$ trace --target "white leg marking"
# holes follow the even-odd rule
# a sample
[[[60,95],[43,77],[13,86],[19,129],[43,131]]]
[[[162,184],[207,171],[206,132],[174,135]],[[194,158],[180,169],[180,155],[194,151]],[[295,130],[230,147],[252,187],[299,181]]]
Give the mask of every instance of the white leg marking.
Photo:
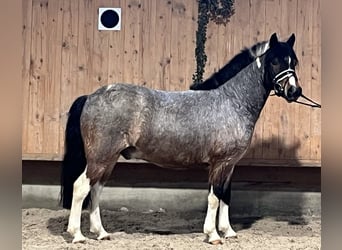
[[[91,196],[92,202],[90,210],[90,231],[98,235],[98,240],[105,239],[109,239],[109,235],[105,230],[102,225],[99,205],[100,195],[102,192],[103,186],[98,183],[96,183],[92,188],[91,192]]]
[[[204,225],[204,233],[208,235],[209,239],[209,243],[211,243],[216,244],[221,243],[221,239],[216,230],[216,220],[217,210],[219,206],[219,199],[214,195],[213,191],[213,187],[211,186],[210,192],[208,196],[208,205],[207,212]]]
[[[237,235],[235,231],[232,228],[230,224],[229,217],[229,206],[223,202],[221,199],[220,203],[219,216],[219,225],[218,227],[220,231],[224,233],[224,237],[226,238],[231,237],[236,237]]]
[[[258,58],[257,56],[256,61],[258,68],[261,68],[261,62],[259,56]]]
[[[73,243],[79,242],[83,242],[87,239],[82,235],[80,228],[81,220],[82,205],[83,201],[89,192],[90,190],[90,179],[86,177],[86,174],[87,168],[86,166],[85,170],[78,178],[74,183],[72,204],[70,213],[68,227],[67,231],[73,236]]]

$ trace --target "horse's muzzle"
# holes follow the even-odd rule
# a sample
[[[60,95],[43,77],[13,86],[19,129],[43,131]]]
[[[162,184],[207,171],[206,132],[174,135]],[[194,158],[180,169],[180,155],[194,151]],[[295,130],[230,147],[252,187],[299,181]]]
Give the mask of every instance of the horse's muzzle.
[[[298,86],[299,87],[290,86],[287,91],[286,96],[287,101],[291,102],[295,101],[301,96],[302,92],[302,88]]]

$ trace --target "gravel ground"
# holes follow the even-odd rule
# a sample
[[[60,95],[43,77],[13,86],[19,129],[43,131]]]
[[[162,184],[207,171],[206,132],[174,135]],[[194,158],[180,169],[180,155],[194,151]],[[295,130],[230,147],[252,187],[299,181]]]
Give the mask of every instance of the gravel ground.
[[[203,249],[278,249],[321,249],[321,219],[316,217],[294,217],[262,218],[232,218],[232,226],[238,234],[238,238],[225,239],[223,244],[214,246],[207,243],[206,236],[202,233],[202,229],[205,216],[205,212],[190,212],[152,211],[141,212],[129,211],[117,211],[101,210],[104,228],[111,234],[111,240],[97,241],[95,235],[89,232],[89,217],[87,212],[82,213],[82,231],[88,239],[85,243],[71,244],[71,236],[66,232],[69,210],[56,210],[31,208],[22,210],[22,249],[32,250],[39,249],[99,249],[103,250],[112,249],[142,250],[147,249],[194,249],[198,250]]]

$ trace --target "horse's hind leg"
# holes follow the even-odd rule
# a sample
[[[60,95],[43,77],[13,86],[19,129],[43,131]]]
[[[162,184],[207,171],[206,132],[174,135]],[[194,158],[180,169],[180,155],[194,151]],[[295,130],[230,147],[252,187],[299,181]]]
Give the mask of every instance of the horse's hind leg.
[[[119,157],[119,153],[115,154],[109,154],[112,156],[106,156],[105,163],[100,163],[104,160],[103,158],[93,157],[90,154],[89,156],[91,164],[89,164],[88,175],[92,177],[91,182],[92,187],[91,190],[90,216],[90,231],[98,235],[97,240],[107,239],[111,239],[109,235],[104,228],[102,224],[101,219],[99,203],[101,194],[105,183],[108,179],[113,169],[116,162]]]
[[[87,168],[86,166],[85,170],[78,178],[74,183],[73,190],[73,195],[72,202],[69,219],[68,227],[67,231],[72,235],[73,239],[72,243],[81,242],[82,242],[86,240],[86,238],[82,235],[80,227],[81,221],[81,216],[83,200],[85,199],[90,190],[90,179],[86,177]]]
[[[91,196],[90,217],[90,231],[98,235],[97,239],[100,240],[105,239],[109,239],[110,237],[103,227],[101,220],[100,212],[99,203],[100,196],[102,192],[103,186],[104,185],[99,182],[98,182],[92,187],[91,192]]]

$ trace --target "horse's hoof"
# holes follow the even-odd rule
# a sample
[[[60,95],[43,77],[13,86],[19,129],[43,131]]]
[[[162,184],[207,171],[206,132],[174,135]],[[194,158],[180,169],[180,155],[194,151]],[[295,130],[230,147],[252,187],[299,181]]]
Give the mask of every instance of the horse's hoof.
[[[239,238],[238,237],[235,233],[235,235],[229,235],[225,236],[225,239],[235,238]]]
[[[106,234],[103,234],[97,237],[97,240],[110,240],[110,235],[108,233],[104,233]]]
[[[220,239],[216,240],[214,240],[210,242],[209,243],[213,245],[216,245],[223,244],[222,240]]]
[[[229,231],[225,234],[225,239],[232,238],[237,238],[237,233],[235,231],[231,230]]]
[[[86,238],[84,236],[82,237],[75,237],[72,241],[72,243],[85,243],[86,242]]]

